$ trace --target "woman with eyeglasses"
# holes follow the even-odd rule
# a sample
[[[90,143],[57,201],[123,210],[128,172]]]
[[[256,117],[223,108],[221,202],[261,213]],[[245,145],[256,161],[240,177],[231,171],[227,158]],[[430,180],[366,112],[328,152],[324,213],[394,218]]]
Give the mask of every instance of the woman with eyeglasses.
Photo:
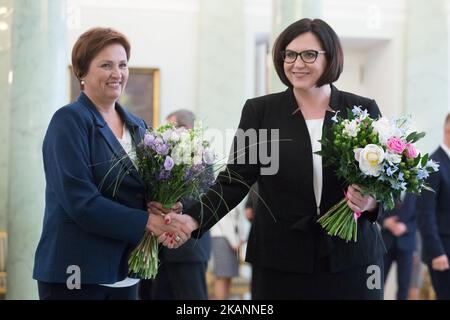
[[[383,243],[375,222],[378,215],[378,206],[374,198],[360,194],[356,185],[348,186],[343,179],[338,178],[331,167],[323,167],[321,157],[312,153],[319,150],[322,130],[332,126],[332,118],[339,110],[342,117],[348,113],[346,109],[358,105],[367,110],[373,118],[379,116],[380,112],[374,100],[339,90],[332,84],[339,78],[343,68],[343,53],[339,38],[327,23],[319,19],[302,19],[287,27],[276,40],[273,49],[273,59],[278,76],[287,87],[285,91],[247,100],[243,109],[239,127],[244,132],[258,132],[257,148],[251,145],[251,139],[246,139],[245,149],[233,154],[231,158],[239,157],[246,160],[228,164],[228,170],[220,174],[216,183],[203,199],[203,205],[195,206],[184,212],[193,217],[200,225],[198,235],[207,230],[246,196],[250,186],[257,181],[259,197],[248,241],[246,260],[252,264],[252,299],[383,299]],[[346,192],[350,209],[362,212],[362,218],[358,219],[358,242],[346,242],[337,237],[328,236],[315,220],[343,198]],[[262,147],[266,139],[278,139],[278,148],[271,148],[271,159],[278,162],[274,171],[266,170],[269,165],[258,153],[258,161],[251,161],[254,151]],[[269,135],[279,129],[279,137]]]

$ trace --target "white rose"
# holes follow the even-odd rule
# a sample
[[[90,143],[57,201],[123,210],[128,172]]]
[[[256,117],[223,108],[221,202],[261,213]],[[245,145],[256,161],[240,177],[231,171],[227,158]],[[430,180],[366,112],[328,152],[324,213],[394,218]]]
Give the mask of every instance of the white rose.
[[[402,135],[402,130],[400,129],[386,117],[383,117],[378,120],[373,122],[373,127],[375,132],[378,133],[379,139],[381,143],[386,144],[387,140],[392,137],[401,137]]]
[[[367,175],[376,177],[380,175],[381,169],[381,164],[384,160],[385,154],[384,150],[380,147],[374,144],[369,144],[363,149],[359,151],[359,167],[363,173]],[[354,155],[357,155],[356,151]]]

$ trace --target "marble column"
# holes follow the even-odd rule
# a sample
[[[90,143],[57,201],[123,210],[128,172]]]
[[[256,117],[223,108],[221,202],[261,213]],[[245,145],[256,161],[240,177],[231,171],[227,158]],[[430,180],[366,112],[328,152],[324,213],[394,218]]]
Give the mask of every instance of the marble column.
[[[294,22],[303,18],[320,18],[322,10],[322,0],[273,0],[273,24],[271,42],[271,51],[274,42],[280,33],[288,26]],[[276,92],[285,90],[285,85],[281,83],[272,63],[271,64],[269,82],[269,92]]]
[[[13,4],[13,20],[11,57],[13,76],[11,92],[9,171],[8,228],[9,233],[7,270],[8,274],[7,299],[33,299],[38,297],[36,283],[32,278],[32,272],[35,250],[41,231],[44,206],[45,186],[41,151],[43,138],[50,118],[57,109],[67,103],[68,75],[68,64],[66,50],[66,0],[15,0]]]
[[[445,116],[449,111],[449,30],[448,25],[449,9],[447,0],[431,0],[426,2],[419,0],[408,0],[407,5],[406,44],[405,68],[406,72],[405,83],[405,113],[413,115],[413,120],[418,130],[426,132],[427,136],[418,143],[420,149],[425,152],[432,152],[442,142],[443,132],[443,124]]]
[[[10,86],[8,79],[10,68],[11,30],[12,0],[0,0],[0,96],[2,100],[0,107],[0,150],[2,150],[0,153],[0,231],[6,230],[8,187],[9,137],[9,126],[10,110],[9,106]]]
[[[199,22],[198,85],[198,90],[196,111],[198,119],[202,120],[206,127],[220,130],[225,135],[225,129],[236,130],[244,102],[244,84],[245,56],[244,43],[245,39],[244,20],[244,4],[242,0],[228,0],[225,5],[223,0],[199,0]],[[231,143],[226,143],[223,135],[217,134],[214,146],[221,157],[228,153]]]

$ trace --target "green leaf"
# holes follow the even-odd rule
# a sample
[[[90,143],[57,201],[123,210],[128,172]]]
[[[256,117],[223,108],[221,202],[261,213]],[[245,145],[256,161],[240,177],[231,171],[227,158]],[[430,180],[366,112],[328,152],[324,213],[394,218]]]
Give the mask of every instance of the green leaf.
[[[424,167],[426,166],[429,156],[428,153],[424,155],[421,160],[421,166]]]
[[[414,143],[423,138],[424,136],[425,138],[425,134],[424,132],[416,133],[418,132],[413,132],[409,134],[406,139],[408,141],[406,142]]]

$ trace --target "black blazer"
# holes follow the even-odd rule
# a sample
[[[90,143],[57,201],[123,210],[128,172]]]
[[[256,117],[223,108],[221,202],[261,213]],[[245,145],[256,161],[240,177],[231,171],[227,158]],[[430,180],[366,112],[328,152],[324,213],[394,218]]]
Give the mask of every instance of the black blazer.
[[[211,227],[230,210],[240,203],[248,192],[251,185],[257,181],[260,195],[264,201],[257,201],[255,218],[249,235],[246,260],[254,265],[286,271],[308,273],[313,272],[315,258],[318,252],[323,256],[329,256],[330,270],[334,272],[354,266],[371,263],[381,258],[383,245],[378,228],[373,222],[377,219],[377,214],[371,215],[363,212],[363,218],[358,220],[358,237],[356,243],[351,242],[347,243],[339,238],[327,236],[316,222],[317,218],[317,210],[313,187],[313,170],[312,149],[306,123],[297,105],[292,89],[281,92],[247,100],[242,112],[239,128],[244,130],[253,129],[279,129],[279,169],[275,175],[260,175],[260,169],[264,167],[259,158],[257,164],[227,164],[231,174],[221,173],[212,189],[201,199],[204,203],[202,215],[200,203],[185,212],[200,222],[200,234]],[[381,115],[375,101],[338,90],[332,85],[330,107],[345,117],[348,109],[358,104],[367,110],[373,118]],[[336,177],[333,167],[323,167],[323,185],[320,212],[324,213],[332,206],[344,198],[345,182]],[[330,127],[334,113],[327,111],[325,116],[324,127]]]
[[[421,232],[423,244],[423,258],[425,262],[429,263],[432,259],[444,254],[450,255],[450,163],[450,159],[440,146],[431,156],[432,159],[440,164],[439,171],[431,174],[427,181],[430,186],[436,192],[424,191],[417,204],[419,227]]]

